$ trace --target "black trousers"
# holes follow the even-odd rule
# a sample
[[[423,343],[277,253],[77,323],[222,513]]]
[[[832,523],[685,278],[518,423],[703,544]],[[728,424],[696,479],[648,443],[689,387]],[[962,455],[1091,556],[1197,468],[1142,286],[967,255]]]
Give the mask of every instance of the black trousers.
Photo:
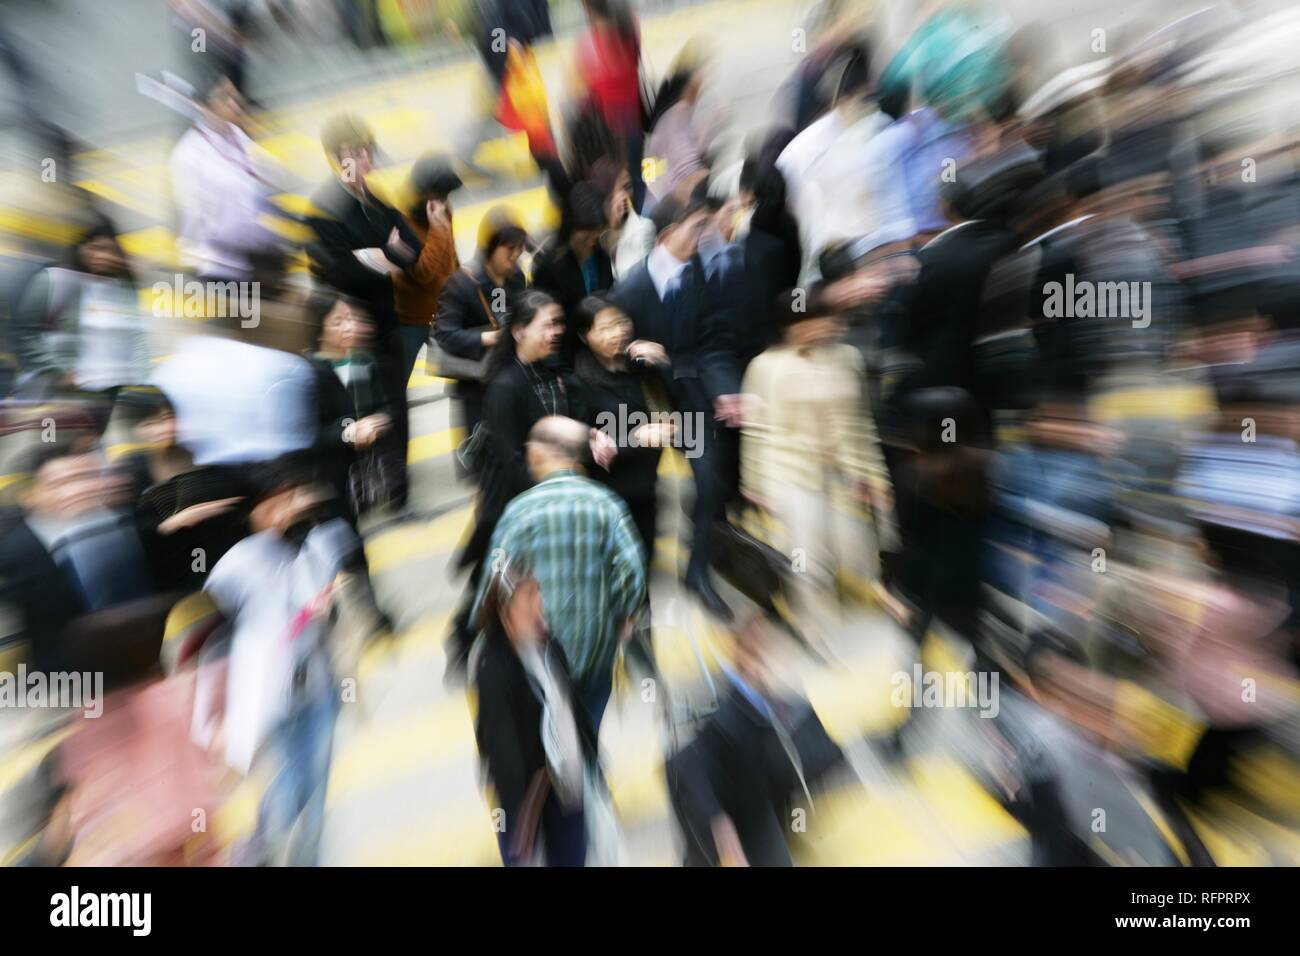
[[[723,803],[723,809],[732,822],[748,862],[752,866],[780,867],[792,865],[782,808],[771,801],[766,793],[732,793]],[[680,754],[670,766],[669,773],[670,804],[686,839],[684,866],[713,867],[720,865],[719,853],[714,840],[709,812],[696,804],[689,796],[689,790],[678,785],[677,774],[685,767],[681,760],[687,754]]]
[[[459,559],[459,568],[470,567],[470,574],[458,611],[454,620],[447,653],[448,660],[458,660],[467,656],[477,633],[471,614],[486,562],[489,557],[489,547],[497,524],[508,502],[496,503],[489,502],[486,507],[481,507],[475,517],[475,528]]]
[[[407,399],[407,375],[405,350],[400,336],[395,327],[376,338],[375,359],[385,397],[388,401],[392,420],[391,430],[376,444],[388,461],[392,463],[394,472],[392,505],[399,509],[405,506],[408,494],[407,458],[409,442],[409,411]]]
[[[645,550],[647,581],[653,564],[657,519],[657,501],[652,498],[645,501],[627,502],[631,516],[641,539]]]
[[[698,456],[688,459],[692,469],[695,488],[695,498],[691,510],[692,540],[686,576],[687,581],[700,580],[706,576],[713,559],[713,524],[726,518],[726,504],[735,491],[735,484],[729,477],[738,466],[738,432],[723,426],[714,420],[712,408],[706,404],[696,404],[690,414],[700,415],[704,424]]]

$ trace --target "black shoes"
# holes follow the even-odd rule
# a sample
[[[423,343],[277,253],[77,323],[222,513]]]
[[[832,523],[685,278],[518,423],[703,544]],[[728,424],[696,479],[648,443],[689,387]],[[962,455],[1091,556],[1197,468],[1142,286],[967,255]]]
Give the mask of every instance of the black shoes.
[[[702,576],[698,578],[688,578],[685,582],[686,589],[696,596],[707,612],[726,623],[730,623],[735,618],[732,610],[715,590],[707,578]]]

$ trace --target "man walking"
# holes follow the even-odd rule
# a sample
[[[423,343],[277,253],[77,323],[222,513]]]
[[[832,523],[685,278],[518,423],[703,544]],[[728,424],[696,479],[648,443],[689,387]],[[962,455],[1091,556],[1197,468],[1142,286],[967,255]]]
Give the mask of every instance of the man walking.
[[[709,573],[715,520],[725,519],[725,486],[722,478],[722,429],[740,427],[739,371],[736,363],[733,330],[720,291],[722,283],[711,281],[697,249],[710,215],[705,198],[696,195],[684,203],[667,196],[657,204],[652,217],[657,229],[657,244],[647,259],[622,279],[612,292],[611,299],[634,321],[635,337],[659,343],[666,349],[671,366],[673,404],[682,415],[694,415],[707,431],[699,455],[691,459],[695,483],[693,543],[685,583],[711,614],[730,621],[731,610],[713,588]]]
[[[531,428],[526,450],[528,467],[537,483],[508,504],[493,537],[488,558],[491,563],[527,559],[540,586],[545,620],[569,660],[576,689],[597,733],[612,687],[612,673],[620,637],[644,596],[646,577],[640,541],[630,513],[619,496],[581,473],[590,437],[590,428],[573,419],[548,415]],[[492,574],[485,574],[474,606],[476,616]]]

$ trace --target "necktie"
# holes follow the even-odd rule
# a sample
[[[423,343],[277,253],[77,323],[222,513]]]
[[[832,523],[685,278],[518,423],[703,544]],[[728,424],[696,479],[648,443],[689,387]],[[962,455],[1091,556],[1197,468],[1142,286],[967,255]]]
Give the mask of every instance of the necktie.
[[[662,302],[667,333],[664,344],[671,355],[676,353],[680,337],[679,330],[682,318],[680,313],[687,297],[685,280],[687,269],[681,269],[666,285]]]

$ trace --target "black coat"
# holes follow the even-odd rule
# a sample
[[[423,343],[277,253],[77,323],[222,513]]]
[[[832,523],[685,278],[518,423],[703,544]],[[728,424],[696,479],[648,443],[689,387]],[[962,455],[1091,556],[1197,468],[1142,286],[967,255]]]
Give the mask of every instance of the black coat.
[[[742,270],[733,275],[723,293],[730,306],[725,312],[732,326],[731,336],[736,361],[742,376],[750,361],[780,339],[780,333],[773,320],[775,300],[780,293],[797,285],[800,268],[799,260],[791,257],[791,248],[774,235],[760,229],[752,229],[741,242]],[[798,256],[798,244],[793,247],[793,255]]]
[[[434,327],[434,337],[440,347],[449,354],[476,361],[485,356],[480,335],[492,328],[494,315],[498,326],[503,325],[508,307],[507,301],[526,287],[523,274],[517,271],[499,288],[479,264],[472,267],[461,267],[447,282],[440,297]],[[498,303],[502,306],[498,312],[494,312]],[[504,296],[497,289],[504,290]]]
[[[693,257],[683,274],[683,287],[671,310],[661,301],[644,261],[624,277],[613,290],[611,299],[633,320],[636,338],[657,342],[665,347],[672,366],[672,398],[678,410],[705,412],[712,418],[712,400],[720,395],[739,393],[741,375],[735,349],[734,330],[721,290],[706,280],[703,265],[698,257]]]
[[[9,508],[0,513],[0,602],[18,611],[21,621],[21,639],[27,642],[33,667],[46,672],[65,669],[59,643],[65,627],[86,609],[72,584],[57,566],[44,545],[31,529],[19,509]]]
[[[688,839],[688,862],[718,863],[711,832],[711,822],[724,812],[733,822],[751,865],[789,865],[790,860],[784,837],[790,820],[787,808],[804,802],[799,777],[771,722],[739,691],[730,686],[719,703],[719,709],[707,719],[694,740],[671,758],[666,769],[672,803]],[[844,760],[844,754],[829,736],[811,708],[800,703],[783,720],[801,762],[805,782],[811,788]]]
[[[199,467],[143,489],[135,504],[136,525],[155,579],[161,589],[186,591],[201,588],[207,574],[227,551],[249,534],[248,512],[255,493],[246,476],[238,469],[219,466]],[[177,529],[170,534],[159,534],[158,529],[162,522],[183,509],[199,503],[241,496],[245,500],[235,509],[213,516],[194,526]],[[196,569],[194,549],[202,550],[205,562]]]
[[[316,377],[316,398],[318,429],[314,449],[318,457],[319,477],[333,487],[344,502],[348,496],[348,473],[357,455],[357,447],[345,441],[343,436],[346,425],[372,414],[392,412],[385,396],[377,365],[372,361],[363,361],[360,379],[350,387],[345,387],[329,360],[309,353],[306,357]]]
[[[518,270],[499,288],[487,275],[480,263],[470,267],[463,267],[454,273],[443,289],[433,327],[434,338],[440,348],[448,354],[475,361],[485,357],[480,335],[493,327],[490,312],[500,303],[502,313],[496,315],[497,326],[503,325],[508,300],[526,287],[524,277]],[[480,418],[486,387],[484,383],[473,379],[456,381],[455,393],[466,405],[466,428],[471,431]]]
[[[345,190],[339,181],[331,179],[316,191],[311,200],[314,210],[307,218],[307,223],[315,231],[315,239],[306,245],[313,276],[336,289],[365,303],[376,328],[376,343],[385,343],[395,335],[397,323],[391,278],[364,265],[353,254],[355,250],[386,247],[394,227],[411,252],[409,259],[400,261],[385,253],[397,265],[408,270],[417,262],[423,245],[403,216],[396,210],[373,197],[365,204]]]
[[[537,772],[547,767],[540,731],[542,704],[523,665],[500,625],[493,623],[479,645],[474,677],[478,692],[478,706],[475,727],[477,745],[488,776],[507,815],[507,826],[522,803],[530,781]],[[559,683],[563,684],[570,697],[581,743],[586,757],[594,761],[596,753],[596,736],[587,713],[574,689],[567,659],[557,641],[549,640],[546,652],[552,661]]]
[[[586,414],[587,423],[600,429],[612,420],[614,429],[626,417],[634,414],[649,415],[649,408],[645,393],[646,379],[655,373],[644,373],[631,369],[619,372],[611,372],[599,363],[589,350],[583,346],[576,356],[575,379]],[[620,447],[608,471],[599,467],[590,469],[590,476],[619,494],[634,513],[641,507],[653,507],[656,499],[657,475],[662,449],[651,447]]]
[[[932,241],[916,254],[920,267],[901,343],[903,349],[920,359],[922,367],[899,386],[899,391],[936,386],[957,386],[973,393],[977,389],[974,342],[985,283],[994,262],[1017,247],[1019,241],[1006,227],[987,220],[976,220]]]
[[[486,65],[498,85],[502,82],[507,63],[507,46],[499,41],[498,28],[506,39],[514,40],[527,47],[552,34],[552,29],[548,0],[487,0],[477,6],[479,13],[476,25],[475,43]]]

